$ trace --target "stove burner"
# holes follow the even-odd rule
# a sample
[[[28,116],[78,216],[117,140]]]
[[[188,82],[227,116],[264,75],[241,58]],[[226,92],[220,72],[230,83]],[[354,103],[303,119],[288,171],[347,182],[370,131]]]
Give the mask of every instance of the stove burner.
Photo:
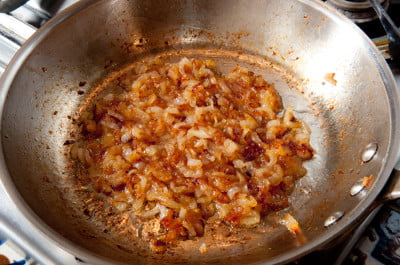
[[[360,23],[359,24],[372,21],[378,18],[377,17],[376,14],[368,0],[327,0],[327,3],[338,9],[340,11],[347,17],[356,23]],[[382,6],[387,10],[389,6],[389,0],[379,0]]]

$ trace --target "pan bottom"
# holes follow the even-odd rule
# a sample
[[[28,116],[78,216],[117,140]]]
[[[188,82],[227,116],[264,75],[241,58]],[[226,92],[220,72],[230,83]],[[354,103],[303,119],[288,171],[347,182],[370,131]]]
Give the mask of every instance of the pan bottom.
[[[148,250],[148,246],[141,237],[143,231],[157,230],[160,224],[152,221],[142,222],[126,214],[115,214],[97,195],[87,191],[81,183],[70,179],[64,183],[64,189],[70,190],[62,195],[78,217],[74,220],[85,220],[84,224],[79,224],[81,236],[96,238],[95,242],[101,242],[123,256],[125,261],[128,256],[140,264],[152,264],[149,259],[154,260],[155,263],[168,261],[175,264],[181,264],[201,262],[216,262],[223,264],[230,264],[234,261],[243,264],[254,262],[260,259],[277,255],[284,249],[289,249],[294,246],[303,244],[299,240],[288,232],[286,228],[279,224],[280,217],[286,212],[293,211],[292,207],[265,217],[262,223],[256,229],[238,228],[233,229],[221,223],[206,228],[204,237],[179,242],[177,246],[171,249],[162,255],[156,255]],[[304,81],[296,80],[293,74],[282,67],[261,56],[249,55],[239,51],[195,49],[185,49],[177,51],[168,51],[143,56],[119,70],[113,72],[100,81],[98,86],[92,89],[74,117],[78,117],[92,102],[97,96],[102,96],[102,92],[107,91],[108,85],[136,66],[157,59],[173,63],[179,61],[182,57],[202,59],[212,59],[222,74],[228,73],[233,68],[238,65],[245,67],[256,74],[262,76],[268,83],[272,83],[282,98],[284,107],[290,105],[294,106],[294,115],[309,124],[312,132],[311,139],[316,134],[322,134],[314,106],[306,95]],[[296,199],[290,198],[294,207],[299,207],[310,199],[309,194],[303,190],[312,190],[316,184],[315,179],[306,176],[301,185],[297,185]],[[311,175],[316,169],[312,166],[320,156],[305,164]],[[206,255],[198,250],[203,246],[207,246]],[[70,137],[77,136],[76,128]],[[312,145],[319,142],[314,140]],[[76,168],[73,164],[71,168]],[[274,251],[279,248],[279,252]],[[141,253],[138,257],[137,253]]]

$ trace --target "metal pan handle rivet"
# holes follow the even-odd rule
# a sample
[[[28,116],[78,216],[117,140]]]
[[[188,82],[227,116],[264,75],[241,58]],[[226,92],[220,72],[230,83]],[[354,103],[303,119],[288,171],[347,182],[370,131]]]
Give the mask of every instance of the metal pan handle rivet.
[[[365,186],[360,184],[356,184],[351,188],[350,193],[351,196],[355,196],[361,193],[365,188]]]
[[[325,228],[327,228],[331,226],[337,222],[344,216],[344,212],[340,211],[339,211],[337,212],[336,212],[325,220],[324,225]]]
[[[364,163],[366,163],[372,160],[376,154],[378,150],[378,144],[376,143],[371,143],[366,146],[364,151],[362,153],[361,158]]]

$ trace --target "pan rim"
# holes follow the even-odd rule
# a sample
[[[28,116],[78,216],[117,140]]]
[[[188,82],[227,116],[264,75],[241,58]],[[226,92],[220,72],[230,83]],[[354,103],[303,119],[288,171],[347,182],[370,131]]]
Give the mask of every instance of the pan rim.
[[[368,50],[377,66],[385,86],[390,106],[390,118],[392,122],[390,134],[389,151],[384,158],[385,165],[381,171],[378,179],[370,191],[370,195],[365,199],[353,210],[351,214],[342,218],[339,225],[330,227],[329,233],[325,233],[316,239],[297,249],[292,250],[288,253],[281,254],[269,260],[268,263],[280,264],[294,260],[317,249],[330,241],[336,236],[342,233],[372,205],[385,185],[398,159],[400,150],[400,139],[395,135],[400,129],[399,121],[400,101],[394,78],[389,67],[374,45],[357,26],[341,14],[329,6],[316,0],[300,0],[298,1],[322,12],[339,23],[343,23],[347,26],[352,28],[357,38],[362,39],[363,47]],[[38,230],[45,231],[50,229],[53,233],[46,233],[46,236],[54,243],[66,251],[96,264],[110,264],[95,254],[82,249],[75,244],[66,240],[43,221],[37,217],[19,193],[8,172],[3,151],[0,154],[0,165],[2,176],[0,179],[0,183],[5,189],[9,198],[26,219],[30,220]],[[9,90],[17,73],[34,48],[60,23],[79,12],[93,5],[98,4],[103,1],[89,0],[79,2],[62,12],[35,33],[33,37],[20,49],[10,63],[0,80],[0,109],[3,114],[4,104]],[[2,130],[2,121],[0,121],[0,130]],[[2,143],[0,143],[0,148],[3,149]]]

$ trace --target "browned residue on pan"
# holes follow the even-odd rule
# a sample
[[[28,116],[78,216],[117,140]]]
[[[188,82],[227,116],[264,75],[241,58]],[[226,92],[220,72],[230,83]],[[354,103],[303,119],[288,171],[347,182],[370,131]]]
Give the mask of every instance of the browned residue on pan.
[[[324,78],[325,78],[326,81],[335,86],[337,85],[337,79],[336,81],[335,76],[336,74],[334,73],[327,73]]]
[[[363,177],[362,183],[362,187],[363,186],[367,188],[369,188],[371,184],[374,177],[373,175],[371,175]]]

